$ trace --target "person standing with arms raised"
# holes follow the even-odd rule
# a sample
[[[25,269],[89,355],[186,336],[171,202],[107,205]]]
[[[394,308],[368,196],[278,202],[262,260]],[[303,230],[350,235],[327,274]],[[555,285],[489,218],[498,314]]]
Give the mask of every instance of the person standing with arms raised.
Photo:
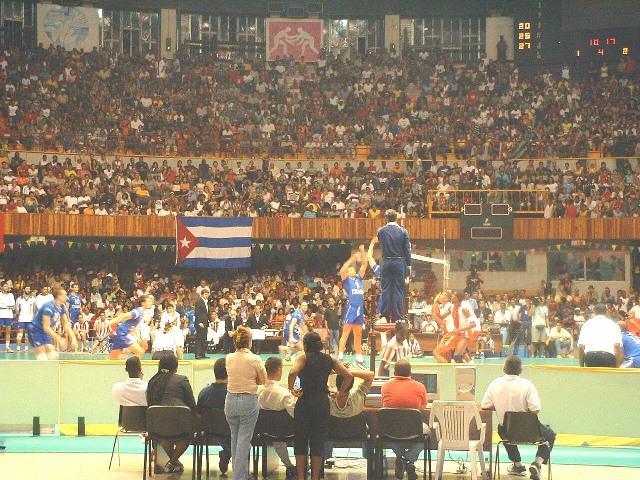
[[[380,294],[380,313],[391,323],[403,317],[403,305],[405,290],[405,280],[410,276],[411,262],[411,244],[407,230],[396,223],[398,214],[394,209],[389,209],[384,213],[388,224],[378,229],[377,235],[382,251]]]

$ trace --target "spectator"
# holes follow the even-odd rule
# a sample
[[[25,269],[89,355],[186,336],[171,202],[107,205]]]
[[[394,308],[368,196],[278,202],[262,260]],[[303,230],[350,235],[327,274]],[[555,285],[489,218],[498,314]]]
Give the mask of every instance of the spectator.
[[[573,339],[571,334],[562,326],[562,322],[556,322],[556,326],[548,332],[547,343],[553,357],[554,354],[557,358],[564,358],[573,350]]]
[[[140,358],[136,356],[130,356],[125,363],[125,369],[128,374],[128,379],[122,382],[115,382],[112,388],[112,392],[115,399],[121,406],[147,406],[147,399],[146,395],[147,389],[147,382],[143,380],[144,372],[142,371]]]
[[[627,323],[619,320],[618,325],[622,333],[622,350],[624,359],[620,366],[622,368],[640,368],[640,338],[635,334],[628,331]]]
[[[539,413],[541,409],[541,403],[535,386],[529,381],[520,377],[522,370],[522,363],[519,357],[511,354],[505,361],[504,368],[504,376],[497,378],[490,383],[481,402],[481,409],[495,409],[499,421],[498,430],[499,437],[504,438],[504,419],[506,411]],[[548,463],[555,439],[555,432],[547,425],[540,424],[544,438],[550,445],[539,445],[535,459],[529,468],[531,479],[539,480],[542,464]],[[505,448],[513,465],[508,468],[508,473],[514,475],[525,475],[526,467],[522,464],[519,450],[517,445],[504,443]]]
[[[203,410],[213,408],[224,409],[227,392],[228,376],[226,368],[226,358],[218,358],[214,364],[213,371],[214,369],[215,382],[206,386],[198,395],[197,410],[201,414]],[[221,439],[221,450],[219,454],[219,469],[222,474],[227,473],[229,462],[231,458],[231,440]]]
[[[177,374],[178,360],[173,353],[161,356],[158,366],[158,372],[149,381],[147,388],[147,402],[149,406],[159,405],[188,406],[195,414],[196,404],[191,386],[187,377]],[[184,471],[184,466],[179,460],[182,454],[186,451],[190,444],[190,440],[180,440],[174,443],[161,439],[160,443],[169,457],[168,461],[162,469],[163,473],[178,473]]]

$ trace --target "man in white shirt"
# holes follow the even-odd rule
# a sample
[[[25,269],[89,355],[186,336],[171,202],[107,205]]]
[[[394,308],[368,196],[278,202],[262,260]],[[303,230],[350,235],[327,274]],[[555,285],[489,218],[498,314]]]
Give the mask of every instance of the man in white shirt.
[[[24,336],[24,331],[28,329],[36,312],[36,306],[35,299],[31,294],[31,287],[26,285],[23,289],[23,293],[16,302],[16,315],[18,319],[18,330],[16,338],[16,348],[17,352],[21,352],[21,342],[24,337],[25,343],[25,352],[27,352],[29,348],[29,344],[28,337]]]
[[[540,357],[545,357],[545,346],[547,339],[547,330],[549,327],[548,316],[548,309],[541,298],[535,297],[533,300],[532,321],[531,340],[531,357],[535,358],[539,349],[540,351]]]
[[[573,348],[573,336],[566,329],[562,327],[562,323],[558,321],[555,328],[548,330],[547,346],[552,347],[552,353],[554,353],[557,358],[564,358],[570,353]]]
[[[541,409],[541,402],[535,387],[530,381],[520,377],[522,370],[522,361],[517,355],[511,355],[505,360],[503,376],[493,380],[489,385],[481,402],[481,408],[495,410],[498,418],[498,433],[503,439],[504,430],[503,425],[506,412],[530,412],[538,415]],[[541,465],[547,463],[555,440],[556,434],[549,426],[540,424],[543,436],[549,445],[540,445],[537,450],[536,457],[529,469],[532,480],[540,480]],[[522,464],[520,454],[517,445],[504,444],[509,459],[515,463],[507,469],[509,474],[521,476],[525,475],[526,467]]]
[[[5,352],[8,353],[15,353],[10,347],[10,336],[14,317],[15,301],[14,295],[9,291],[10,287],[8,281],[4,281],[1,283],[0,302],[0,327],[5,331]]]
[[[269,357],[265,362],[265,368],[267,375],[267,379],[264,385],[258,387],[258,397],[260,409],[267,410],[286,410],[292,418],[294,413],[296,399],[290,391],[279,384],[282,376],[283,366],[281,357]],[[274,442],[273,446],[286,468],[286,479],[292,479],[297,477],[296,467],[292,463],[289,457],[286,442]]]
[[[623,359],[623,353],[621,348],[622,342],[622,334],[620,329],[614,321],[605,316],[607,309],[606,305],[602,303],[598,303],[594,308],[594,317],[584,323],[580,332],[578,342],[580,367],[618,367],[621,363]]]
[[[117,402],[122,406],[147,406],[146,394],[147,390],[147,382],[141,379],[144,374],[141,368],[140,358],[134,355],[127,358],[125,365],[125,369],[130,377],[126,381],[113,383],[112,391],[113,395]]]

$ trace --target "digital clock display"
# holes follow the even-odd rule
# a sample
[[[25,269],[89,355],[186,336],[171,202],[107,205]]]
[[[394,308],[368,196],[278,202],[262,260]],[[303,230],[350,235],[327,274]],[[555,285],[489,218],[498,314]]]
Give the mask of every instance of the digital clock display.
[[[625,42],[614,36],[590,36],[588,39],[588,47],[584,46],[589,50],[589,55],[597,55],[603,57],[614,55],[630,55],[630,48],[623,43]],[[576,52],[576,57],[581,55],[580,48]]]

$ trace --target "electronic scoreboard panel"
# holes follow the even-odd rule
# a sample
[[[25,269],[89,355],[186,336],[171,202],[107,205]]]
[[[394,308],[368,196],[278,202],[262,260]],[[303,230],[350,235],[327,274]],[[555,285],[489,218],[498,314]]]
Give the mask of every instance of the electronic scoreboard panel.
[[[535,1],[520,1],[514,3],[514,61],[520,66],[535,65],[558,62],[561,58],[560,48],[562,19],[561,14],[561,0],[539,0]]]
[[[511,205],[507,204],[466,204],[462,207],[461,216],[461,238],[465,239],[482,240],[488,240],[513,239],[513,213]]]

